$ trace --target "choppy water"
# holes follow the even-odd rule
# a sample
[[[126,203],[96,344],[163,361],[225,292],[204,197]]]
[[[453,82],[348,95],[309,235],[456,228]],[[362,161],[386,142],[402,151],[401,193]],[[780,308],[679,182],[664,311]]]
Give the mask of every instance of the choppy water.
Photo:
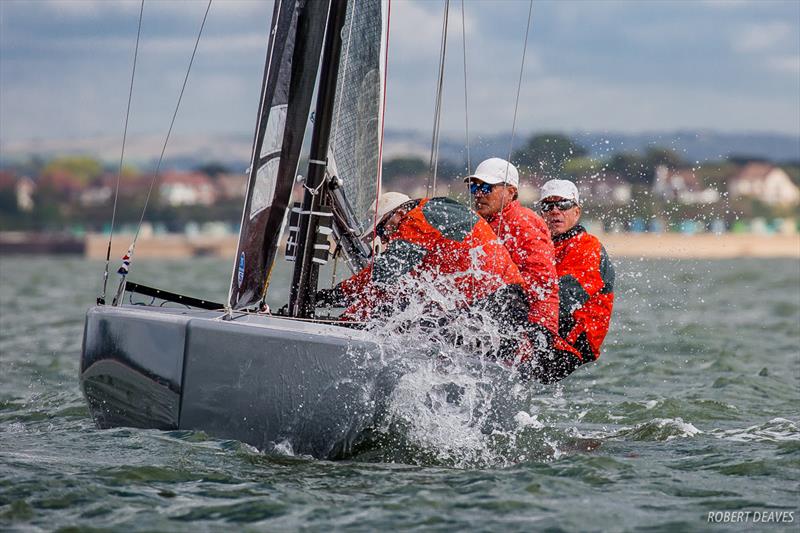
[[[800,265],[796,260],[674,261],[619,261],[615,317],[602,360],[553,387],[536,386],[516,416],[514,436],[477,434],[457,413],[430,411],[435,379],[422,368],[404,378],[406,386],[391,405],[402,422],[384,449],[379,442],[350,460],[334,462],[279,454],[266,455],[246,445],[187,431],[95,430],[76,383],[84,314],[98,292],[101,264],[74,259],[1,258],[0,273],[0,529],[49,530],[72,527],[178,531],[214,529],[293,530],[417,528],[439,530],[706,530],[709,512],[750,511],[749,528],[795,528],[800,520]],[[133,279],[221,301],[229,278],[229,261],[143,262],[135,265]],[[790,512],[794,523],[763,524],[779,515],[765,512]],[[428,402],[418,402],[419,386]],[[468,373],[459,377],[468,385],[472,378]]]

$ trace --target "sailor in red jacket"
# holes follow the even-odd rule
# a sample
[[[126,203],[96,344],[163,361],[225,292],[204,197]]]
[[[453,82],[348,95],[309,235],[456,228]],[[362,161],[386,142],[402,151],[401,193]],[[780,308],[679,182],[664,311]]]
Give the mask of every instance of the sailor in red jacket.
[[[376,233],[386,244],[386,250],[375,258],[373,263],[351,278],[340,283],[331,291],[322,291],[317,298],[323,303],[335,303],[349,305],[343,316],[357,321],[391,313],[411,298],[427,299],[430,292],[438,292],[455,301],[460,310],[483,309],[497,320],[504,342],[498,355],[507,358],[516,356],[515,346],[527,322],[528,302],[522,287],[523,279],[505,247],[497,239],[489,224],[467,207],[448,198],[436,198],[413,200],[399,193],[386,193],[378,200]]]
[[[555,246],[556,266],[559,278],[559,296],[560,300],[559,331],[561,337],[581,354],[582,363],[594,361],[599,357],[602,343],[608,331],[614,301],[614,268],[604,248],[597,238],[589,233],[578,223],[581,213],[578,190],[571,181],[557,179],[546,182],[541,189],[541,210],[551,232]]]
[[[473,174],[464,179],[470,183],[470,192],[474,198],[476,211],[487,221],[506,248],[519,269],[524,281],[523,287],[528,297],[528,338],[534,341],[535,348],[521,368],[531,377],[543,383],[551,383],[561,379],[581,364],[581,357],[576,350],[561,339],[558,329],[559,306],[557,273],[555,263],[555,253],[549,229],[543,219],[536,213],[520,204],[517,198],[518,194],[519,176],[516,167],[504,159],[492,158],[482,162]]]
[[[488,222],[501,242],[505,245],[523,277],[525,290],[529,300],[529,321],[543,326],[554,333],[558,330],[558,288],[553,246],[549,230],[543,219],[532,210],[522,206],[518,200],[519,175],[515,166],[504,159],[491,158],[480,163],[473,174],[464,179],[470,183],[470,191],[474,199],[476,212]]]

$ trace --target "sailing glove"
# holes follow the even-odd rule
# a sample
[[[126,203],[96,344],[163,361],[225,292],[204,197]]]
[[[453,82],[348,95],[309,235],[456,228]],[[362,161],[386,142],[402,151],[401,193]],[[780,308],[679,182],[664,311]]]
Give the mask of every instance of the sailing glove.
[[[341,305],[342,298],[340,293],[337,289],[333,288],[334,289],[321,289],[317,291],[316,296],[316,301],[318,306],[334,306]]]

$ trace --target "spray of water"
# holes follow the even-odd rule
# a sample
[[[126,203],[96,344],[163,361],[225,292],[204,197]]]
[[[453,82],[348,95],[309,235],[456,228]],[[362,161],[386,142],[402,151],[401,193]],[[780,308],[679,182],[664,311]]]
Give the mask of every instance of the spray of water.
[[[474,307],[464,312],[466,303],[454,278],[420,276],[405,280],[401,287],[394,286],[391,311],[370,320],[366,330],[378,347],[381,357],[364,360],[366,365],[381,365],[381,371],[369,370],[380,383],[370,386],[377,413],[366,439],[353,453],[361,459],[443,465],[460,468],[503,466],[531,460],[546,460],[560,455],[560,443],[569,434],[564,429],[550,425],[542,414],[542,399],[552,399],[552,389],[522,380],[513,365],[493,358],[504,344],[502,317]],[[515,331],[511,335],[521,336],[523,332]]]

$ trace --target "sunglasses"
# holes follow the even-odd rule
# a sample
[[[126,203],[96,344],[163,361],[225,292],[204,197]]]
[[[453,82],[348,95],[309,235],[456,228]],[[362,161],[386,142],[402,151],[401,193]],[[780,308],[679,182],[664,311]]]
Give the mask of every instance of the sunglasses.
[[[484,183],[479,184],[474,182],[469,185],[470,194],[475,195],[479,193],[483,195],[487,195],[491,193],[494,187],[492,184]]]
[[[548,212],[558,207],[559,211],[565,211],[577,205],[573,200],[564,199],[566,200],[553,201],[545,202],[540,202],[540,208],[542,212]]]

